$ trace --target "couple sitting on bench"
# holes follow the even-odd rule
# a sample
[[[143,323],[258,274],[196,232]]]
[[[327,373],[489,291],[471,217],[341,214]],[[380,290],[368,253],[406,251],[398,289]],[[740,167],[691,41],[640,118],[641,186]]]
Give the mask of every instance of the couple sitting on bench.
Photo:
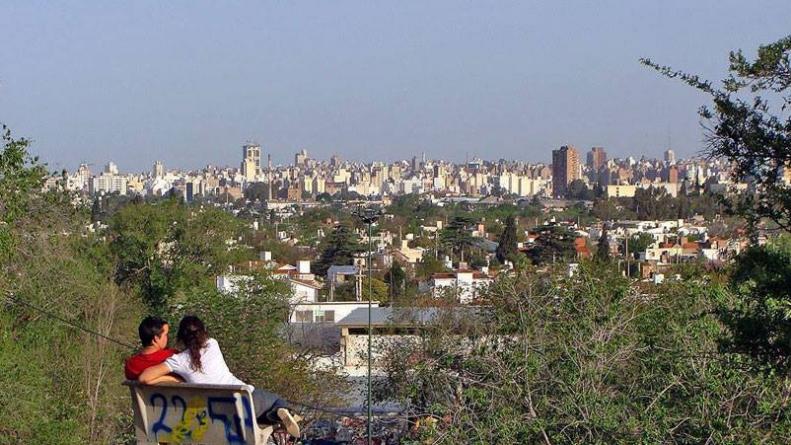
[[[214,338],[210,338],[203,322],[196,316],[185,316],[180,322],[177,337],[178,342],[184,349],[180,352],[174,349],[167,348],[169,325],[159,317],[146,317],[139,326],[139,334],[143,347],[139,353],[126,360],[125,373],[127,379],[150,385],[162,382],[182,382],[198,384],[247,385],[230,372],[217,342]],[[256,419],[259,424],[274,425],[281,422],[289,434],[295,437],[300,437],[300,427],[288,404],[275,394],[254,387],[252,394]]]

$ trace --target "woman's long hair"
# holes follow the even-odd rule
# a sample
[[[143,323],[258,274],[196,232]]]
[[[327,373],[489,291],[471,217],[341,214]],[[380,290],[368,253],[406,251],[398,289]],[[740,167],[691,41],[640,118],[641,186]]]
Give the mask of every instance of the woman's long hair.
[[[205,346],[209,336],[204,324],[197,316],[189,315],[182,318],[180,322],[177,335],[177,339],[189,353],[191,360],[191,368],[195,371],[202,372],[201,355],[201,349]]]

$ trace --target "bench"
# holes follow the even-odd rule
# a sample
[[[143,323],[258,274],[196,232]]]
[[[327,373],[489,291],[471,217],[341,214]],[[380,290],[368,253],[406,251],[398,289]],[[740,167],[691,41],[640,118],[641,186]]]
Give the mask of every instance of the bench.
[[[177,444],[203,445],[212,444],[247,445],[266,445],[274,427],[260,427],[255,420],[255,415],[250,387],[242,385],[209,385],[166,383],[154,385],[144,385],[134,381],[127,381],[123,383],[130,388],[133,408],[136,439],[138,445]]]

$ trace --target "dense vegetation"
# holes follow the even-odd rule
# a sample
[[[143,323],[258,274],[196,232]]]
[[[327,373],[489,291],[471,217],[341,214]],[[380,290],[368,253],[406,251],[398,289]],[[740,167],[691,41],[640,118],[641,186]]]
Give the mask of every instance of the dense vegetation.
[[[488,305],[471,314],[451,308],[423,328],[419,337],[405,340],[390,350],[387,362],[387,381],[380,388],[379,397],[399,400],[423,421],[413,436],[416,443],[667,443],[784,443],[791,434],[791,413],[788,408],[789,380],[785,373],[778,374],[757,356],[741,353],[725,344],[733,333],[718,314],[735,315],[740,296],[718,276],[707,276],[683,283],[669,283],[649,292],[639,291],[613,269],[600,263],[585,264],[577,276],[570,278],[559,275],[542,279],[530,274],[498,281],[486,294]]]
[[[289,287],[266,276],[258,276],[233,297],[218,293],[213,278],[240,260],[253,258],[255,252],[236,243],[243,232],[242,222],[226,213],[209,207],[188,206],[172,198],[150,203],[129,199],[108,211],[108,204],[80,203],[79,198],[61,189],[44,190],[45,168],[27,154],[28,141],[14,138],[4,128],[0,162],[0,344],[0,444],[39,444],[128,443],[131,439],[131,413],[127,389],[121,386],[123,359],[135,351],[137,324],[144,314],[158,313],[175,324],[183,314],[192,313],[205,318],[211,335],[217,338],[234,373],[245,381],[303,402],[331,405],[343,387],[331,371],[319,373],[311,368],[309,351],[298,351],[284,341],[282,326],[288,314]],[[122,342],[117,344],[58,321],[52,315]],[[94,231],[95,222],[107,223],[107,229]]]

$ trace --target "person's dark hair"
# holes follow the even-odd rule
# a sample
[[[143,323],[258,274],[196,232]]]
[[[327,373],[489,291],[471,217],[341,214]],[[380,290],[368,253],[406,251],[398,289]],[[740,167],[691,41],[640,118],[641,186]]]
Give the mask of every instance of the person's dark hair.
[[[191,360],[191,368],[195,371],[202,371],[201,356],[201,350],[205,345],[209,338],[208,333],[203,322],[197,316],[187,315],[180,322],[177,335],[177,339],[189,353]]]
[[[155,337],[161,335],[164,329],[164,326],[168,324],[166,321],[159,317],[153,316],[148,316],[142,320],[138,328],[139,337],[143,346],[149,346],[152,344]]]

